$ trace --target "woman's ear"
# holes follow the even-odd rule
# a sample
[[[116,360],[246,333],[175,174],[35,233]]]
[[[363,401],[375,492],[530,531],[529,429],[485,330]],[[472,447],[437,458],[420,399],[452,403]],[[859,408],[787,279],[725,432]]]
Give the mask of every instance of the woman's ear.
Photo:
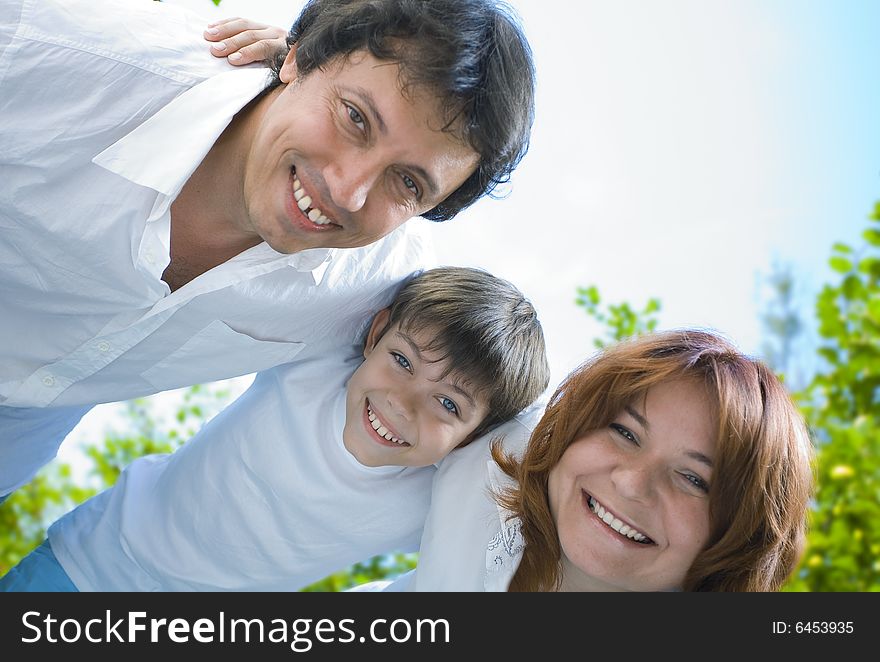
[[[296,45],[292,46],[285,59],[279,72],[279,78],[283,83],[288,84],[296,80],[297,76],[296,51]]]
[[[390,317],[390,308],[384,308],[374,315],[367,337],[364,349],[364,358],[367,358],[386,331]]]

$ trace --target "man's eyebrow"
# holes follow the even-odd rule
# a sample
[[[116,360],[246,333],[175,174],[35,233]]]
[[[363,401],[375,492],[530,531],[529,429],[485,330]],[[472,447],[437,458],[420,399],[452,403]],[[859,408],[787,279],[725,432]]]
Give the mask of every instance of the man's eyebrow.
[[[359,97],[361,102],[373,116],[380,132],[387,135],[387,127],[370,90],[360,86],[354,86],[349,88],[350,92]]]
[[[419,347],[412,338],[403,332],[398,330],[395,334],[402,340],[407,343],[418,360],[422,362],[427,362],[424,358]],[[471,407],[476,408],[476,402],[471,394],[459,385],[453,382],[446,382],[452,389],[461,395],[467,400]]]
[[[714,467],[712,460],[704,454],[700,452],[691,450],[685,453],[687,456],[705,465],[710,469]],[[627,413],[640,423],[640,425],[647,431],[649,431],[649,425],[647,419],[630,406],[628,405],[624,407],[624,408]]]
[[[359,98],[359,99],[373,117],[379,130],[383,135],[387,135],[388,130],[385,122],[379,110],[371,91],[361,86],[354,86],[349,88],[350,92]],[[411,171],[424,181],[428,189],[429,194],[431,198],[436,198],[439,194],[439,188],[434,178],[421,166],[414,164],[401,164],[402,166]]]

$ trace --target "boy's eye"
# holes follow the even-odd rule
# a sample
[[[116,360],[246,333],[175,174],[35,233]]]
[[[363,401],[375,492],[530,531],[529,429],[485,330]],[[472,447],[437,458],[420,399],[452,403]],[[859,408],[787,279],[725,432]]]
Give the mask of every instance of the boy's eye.
[[[620,434],[623,437],[627,440],[637,445],[638,445],[638,440],[634,434],[628,429],[622,425],[616,423],[612,423],[609,427],[610,427]]]
[[[459,411],[457,406],[455,402],[448,398],[444,397],[440,397],[439,400],[442,406],[449,412],[457,416],[459,415]]]
[[[411,373],[412,371],[412,366],[408,359],[404,356],[396,352],[390,352],[393,359],[399,366]]]

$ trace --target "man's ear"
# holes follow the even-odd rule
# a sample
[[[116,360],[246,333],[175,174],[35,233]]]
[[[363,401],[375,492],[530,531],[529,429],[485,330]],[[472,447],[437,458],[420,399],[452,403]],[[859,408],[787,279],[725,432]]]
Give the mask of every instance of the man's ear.
[[[285,59],[279,72],[279,78],[283,83],[288,84],[296,80],[297,76],[296,51],[296,45],[291,47],[291,48]]]
[[[367,337],[364,349],[364,357],[367,358],[381,338],[387,329],[390,316],[390,308],[384,308],[374,315]]]

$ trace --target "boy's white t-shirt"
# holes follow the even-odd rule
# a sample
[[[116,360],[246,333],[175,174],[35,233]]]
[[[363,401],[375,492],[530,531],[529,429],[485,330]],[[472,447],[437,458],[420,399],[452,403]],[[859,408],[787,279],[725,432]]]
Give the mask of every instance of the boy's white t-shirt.
[[[345,413],[345,385],[363,358],[353,353],[351,357],[318,359],[294,368],[280,366],[258,374],[252,386],[240,398],[209,422],[194,438],[171,455],[148,456],[135,461],[123,472],[116,486],[91,499],[52,525],[48,536],[53,552],[78,589],[91,591],[296,590],[361,560],[392,551],[416,551],[428,509],[434,468],[364,467],[343,447],[342,435]]]

